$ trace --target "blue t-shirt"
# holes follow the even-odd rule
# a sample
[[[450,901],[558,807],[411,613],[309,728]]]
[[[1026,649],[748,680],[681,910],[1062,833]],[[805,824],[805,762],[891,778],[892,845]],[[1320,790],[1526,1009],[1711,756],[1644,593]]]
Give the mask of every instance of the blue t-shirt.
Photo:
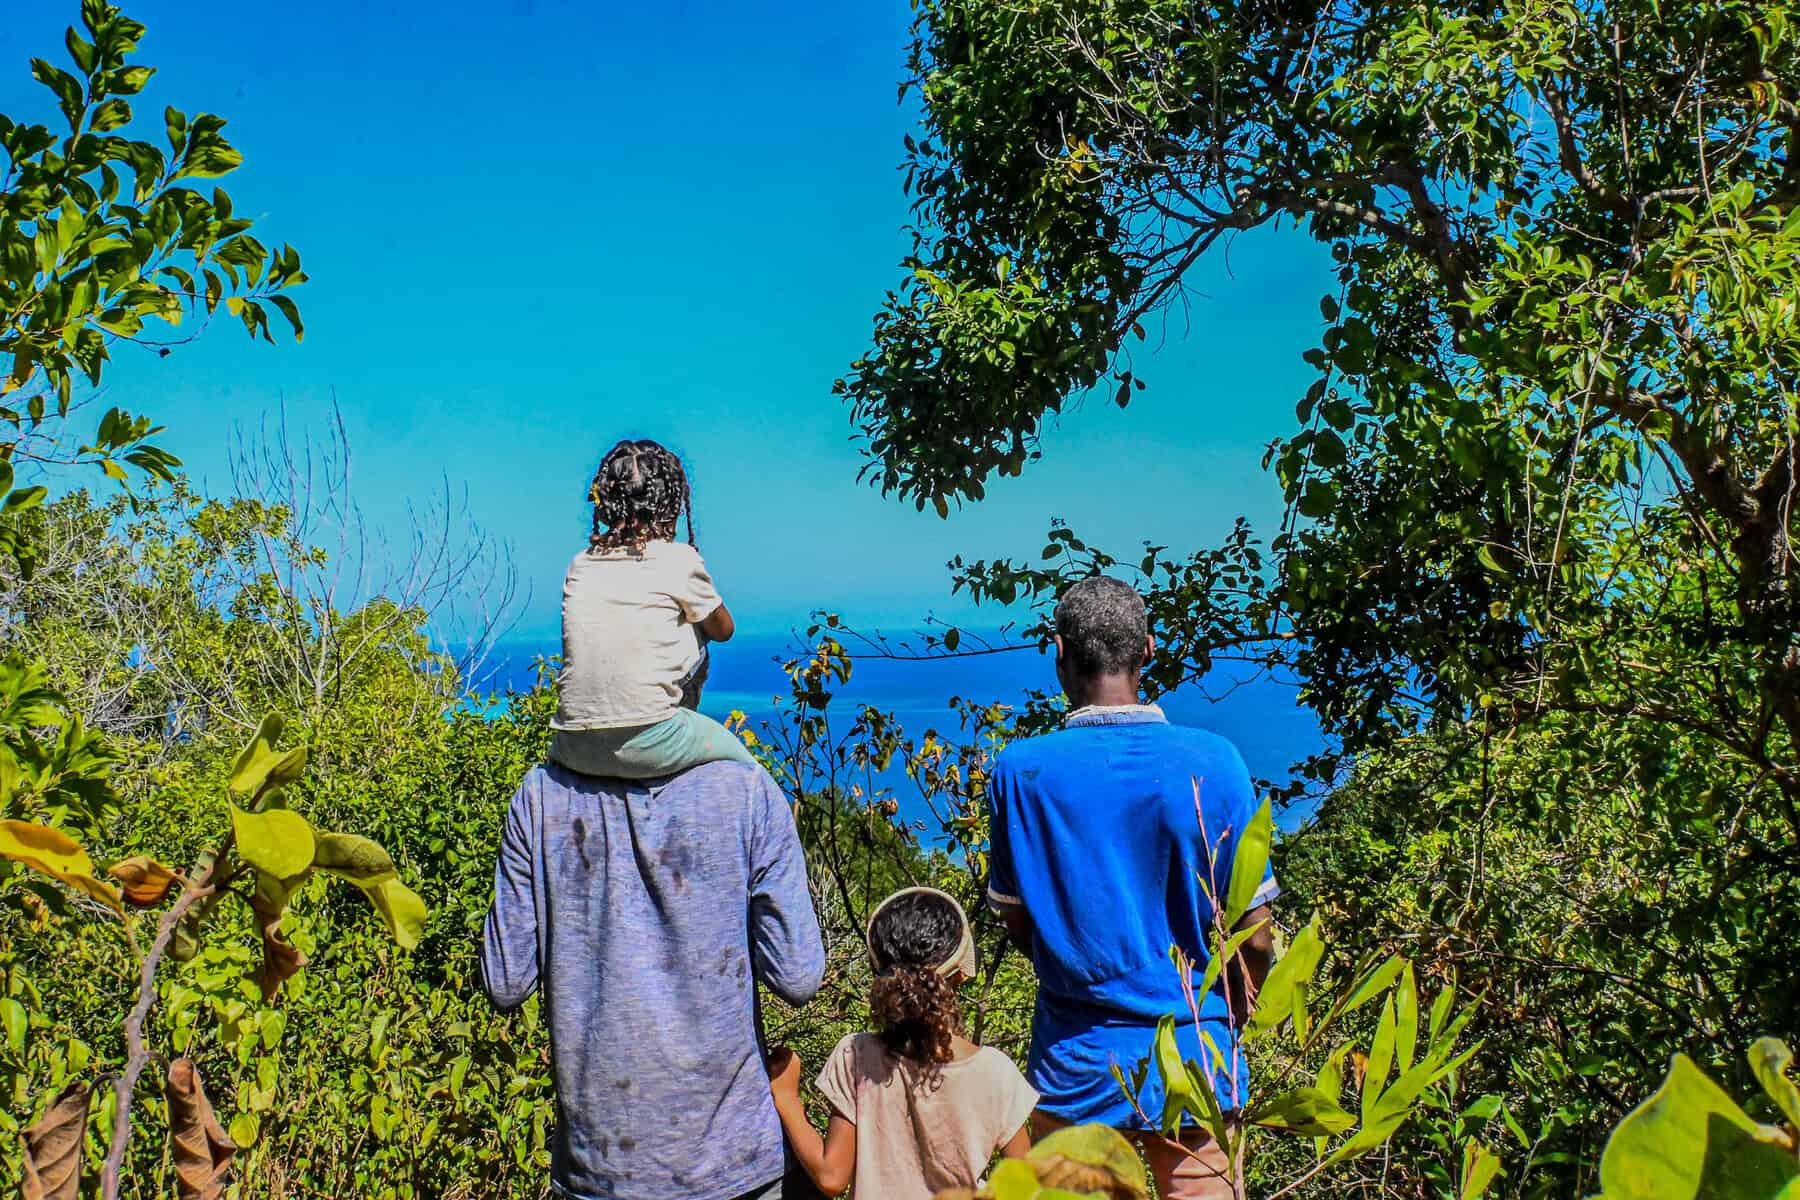
[[[1076,1123],[1097,1122],[1124,1127],[1142,1125],[1111,1073],[1115,1063],[1127,1074],[1149,1053],[1159,1018],[1175,1014],[1183,1058],[1208,1063],[1169,950],[1180,945],[1202,973],[1210,957],[1212,906],[1205,887],[1222,899],[1228,887],[1238,836],[1257,810],[1253,787],[1242,758],[1228,740],[1199,729],[1170,725],[1154,705],[1077,711],[1059,732],[1011,743],[997,758],[988,788],[991,822],[989,901],[998,908],[1023,906],[1034,926],[1032,956],[1039,984],[1027,1074],[1046,1112]],[[1224,1108],[1232,1107],[1232,1034],[1222,984],[1201,999],[1202,1024],[1227,1061],[1213,1082]],[[1162,1091],[1152,1070],[1139,1099],[1153,1122],[1161,1115]],[[1277,894],[1272,875],[1266,875],[1257,904]],[[1236,1096],[1249,1081],[1240,1054]]]

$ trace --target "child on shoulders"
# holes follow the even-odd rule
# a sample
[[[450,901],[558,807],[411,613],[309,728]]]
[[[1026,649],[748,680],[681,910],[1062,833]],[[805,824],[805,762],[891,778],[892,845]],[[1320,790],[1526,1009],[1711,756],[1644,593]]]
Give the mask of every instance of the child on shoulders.
[[[563,586],[562,625],[563,656],[550,758],[566,768],[587,775],[634,779],[661,778],[711,760],[755,761],[741,742],[721,725],[696,711],[708,661],[707,642],[728,642],[736,628],[694,543],[690,488],[680,458],[654,441],[620,441],[603,459],[587,493],[594,509],[590,544],[571,561]],[[677,522],[685,515],[689,541],[676,543]]]
[[[929,1200],[943,1189],[974,1189],[997,1149],[1007,1157],[1023,1157],[1031,1146],[1027,1123],[1038,1097],[1006,1054],[963,1038],[956,988],[976,974],[975,942],[965,913],[951,896],[931,888],[909,888],[886,898],[871,917],[868,930],[869,959],[876,976],[869,1001],[878,1032],[851,1034],[839,1044],[816,1081],[833,1110],[824,1136],[809,1122],[800,1097],[801,1064],[791,1049],[780,1048],[770,1057],[769,1070],[777,1109],[795,1156],[821,1191],[835,1198],[854,1182],[856,1196],[890,1200]]]

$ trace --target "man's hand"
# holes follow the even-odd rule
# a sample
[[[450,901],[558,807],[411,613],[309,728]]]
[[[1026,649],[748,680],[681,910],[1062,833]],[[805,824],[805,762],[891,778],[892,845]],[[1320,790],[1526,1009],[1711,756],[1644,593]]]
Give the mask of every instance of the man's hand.
[[[769,1076],[771,1089],[777,1101],[798,1101],[802,1082],[803,1070],[800,1058],[790,1047],[783,1046],[775,1049],[769,1056],[765,1064]]]

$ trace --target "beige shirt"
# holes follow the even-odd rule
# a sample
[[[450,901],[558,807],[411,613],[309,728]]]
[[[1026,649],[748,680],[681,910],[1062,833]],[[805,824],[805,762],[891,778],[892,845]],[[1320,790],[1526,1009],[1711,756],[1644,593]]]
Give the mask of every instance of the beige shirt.
[[[651,724],[668,718],[680,704],[680,681],[698,663],[699,645],[693,626],[711,614],[721,601],[698,550],[686,543],[651,541],[640,555],[628,549],[602,552],[583,551],[575,556],[564,579],[562,616],[563,644],[559,705],[552,728],[567,731],[620,728]]]
[[[1024,1126],[1039,1098],[1007,1055],[985,1046],[968,1058],[930,1068],[889,1054],[877,1035],[859,1032],[840,1041],[816,1083],[840,1115],[856,1124],[855,1197],[882,1200],[929,1200],[942,1189],[975,1187],[996,1151]]]

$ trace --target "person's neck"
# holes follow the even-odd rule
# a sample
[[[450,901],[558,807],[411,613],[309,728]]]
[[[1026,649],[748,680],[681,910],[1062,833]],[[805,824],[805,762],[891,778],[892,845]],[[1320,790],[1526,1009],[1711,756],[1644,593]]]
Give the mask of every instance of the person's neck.
[[[960,1034],[954,1034],[952,1040],[952,1061],[963,1061],[975,1055],[981,1049],[978,1044]]]
[[[1069,697],[1071,708],[1132,706],[1141,703],[1136,675],[1105,675],[1088,681],[1085,685],[1070,692]]]

